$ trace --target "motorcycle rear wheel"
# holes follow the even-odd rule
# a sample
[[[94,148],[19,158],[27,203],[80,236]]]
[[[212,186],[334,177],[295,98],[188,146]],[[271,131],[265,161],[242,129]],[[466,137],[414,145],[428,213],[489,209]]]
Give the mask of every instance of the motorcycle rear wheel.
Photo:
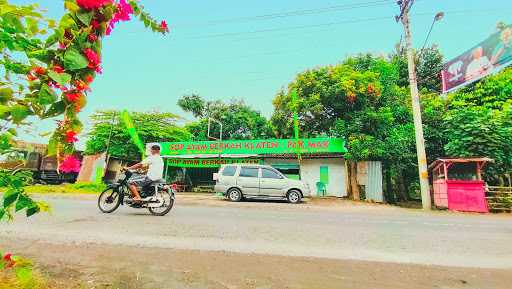
[[[166,190],[164,191],[159,192],[164,200],[164,202],[162,206],[156,208],[150,207],[148,209],[152,215],[157,216],[165,216],[173,207],[174,203],[174,199],[172,194]]]
[[[120,206],[121,202],[121,197],[120,193],[112,188],[107,188],[107,189],[103,191],[100,195],[98,199],[98,206],[101,212],[106,213],[111,213],[113,212]]]

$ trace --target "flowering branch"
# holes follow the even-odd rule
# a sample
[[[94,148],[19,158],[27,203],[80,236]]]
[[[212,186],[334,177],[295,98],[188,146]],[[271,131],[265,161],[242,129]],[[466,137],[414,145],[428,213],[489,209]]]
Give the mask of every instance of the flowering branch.
[[[15,127],[25,124],[26,118],[32,115],[44,119],[64,115],[50,140],[48,151],[50,155],[57,155],[60,172],[77,172],[80,168],[80,162],[73,156],[75,144],[78,140],[77,135],[83,130],[78,114],[86,104],[86,99],[91,85],[98,74],[102,72],[102,61],[101,54],[102,40],[110,34],[119,22],[127,21],[134,17],[142,21],[145,26],[158,33],[167,34],[169,30],[166,21],[157,22],[146,13],[137,0],[63,0],[66,12],[59,22],[44,19],[36,5],[17,6],[2,0],[0,5],[0,50],[3,56],[0,60],[4,74],[0,79],[0,120],[6,122],[6,129],[0,130],[0,154],[9,151],[11,141],[16,135]],[[24,182],[18,182],[19,178],[4,171],[0,171],[1,181],[11,179],[17,186],[11,187],[3,197],[3,203],[0,207],[0,220],[4,216],[10,216],[14,206],[16,211],[27,208],[27,216],[42,210],[43,206],[32,200],[23,191]],[[28,62],[20,62],[10,57],[9,53],[25,53]],[[17,83],[21,75],[23,79],[22,84]],[[48,31],[53,32],[43,40]]]

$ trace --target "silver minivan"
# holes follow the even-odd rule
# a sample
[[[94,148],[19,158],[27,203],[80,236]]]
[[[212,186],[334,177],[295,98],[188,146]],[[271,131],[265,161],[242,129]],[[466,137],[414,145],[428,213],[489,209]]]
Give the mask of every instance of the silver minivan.
[[[303,197],[310,197],[310,190],[307,184],[301,181],[290,179],[275,169],[270,166],[258,165],[231,164],[233,165],[223,165],[220,169],[218,173],[214,174],[214,179],[216,182],[215,191],[224,195],[230,200],[234,202],[240,201],[244,198],[257,198],[287,200],[291,203],[300,203]]]

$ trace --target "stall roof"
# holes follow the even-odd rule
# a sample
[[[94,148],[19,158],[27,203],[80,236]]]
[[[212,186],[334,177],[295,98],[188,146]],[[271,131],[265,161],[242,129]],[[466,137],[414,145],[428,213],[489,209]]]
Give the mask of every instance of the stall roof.
[[[430,169],[434,168],[443,163],[481,163],[494,162],[494,160],[489,158],[483,157],[473,157],[469,158],[440,158],[434,161],[429,167]]]

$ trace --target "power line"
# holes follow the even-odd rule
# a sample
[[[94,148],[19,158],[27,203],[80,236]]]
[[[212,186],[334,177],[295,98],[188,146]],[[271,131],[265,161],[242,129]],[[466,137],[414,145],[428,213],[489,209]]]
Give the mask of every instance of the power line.
[[[199,39],[216,38],[234,36],[251,34],[255,34],[272,32],[285,31],[305,29],[310,28],[331,26],[336,25],[357,23],[392,19],[388,16],[381,17],[377,17],[360,19],[348,20],[326,23],[310,25],[306,25],[290,27],[280,28],[273,28],[257,30],[244,32],[240,32],[224,33],[202,36],[186,38],[188,39]]]
[[[299,30],[322,27],[326,27],[347,24],[352,24],[359,23],[380,21],[387,20],[391,20],[392,18],[388,16],[378,17],[366,18],[347,20],[316,24],[296,26],[279,28],[272,28],[249,31],[241,32],[230,32],[206,35],[195,36],[184,38],[190,40],[196,40],[216,38],[232,37],[248,35],[271,33],[275,32],[286,31],[292,31]],[[500,12],[505,12],[512,11],[512,9],[490,9],[488,10],[460,10],[446,11],[445,14],[480,14]],[[411,15],[415,16],[430,16],[435,14],[437,12],[422,12],[413,14]]]
[[[337,5],[325,7],[309,9],[287,11],[278,13],[274,13],[259,15],[243,17],[225,19],[219,20],[213,20],[202,23],[190,24],[176,25],[176,27],[193,27],[198,26],[226,24],[241,22],[261,21],[265,21],[282,18],[304,16],[324,13],[328,13],[342,11],[346,11],[355,9],[366,8],[381,6],[387,5],[394,2],[393,0],[381,0],[375,1],[349,4]]]

